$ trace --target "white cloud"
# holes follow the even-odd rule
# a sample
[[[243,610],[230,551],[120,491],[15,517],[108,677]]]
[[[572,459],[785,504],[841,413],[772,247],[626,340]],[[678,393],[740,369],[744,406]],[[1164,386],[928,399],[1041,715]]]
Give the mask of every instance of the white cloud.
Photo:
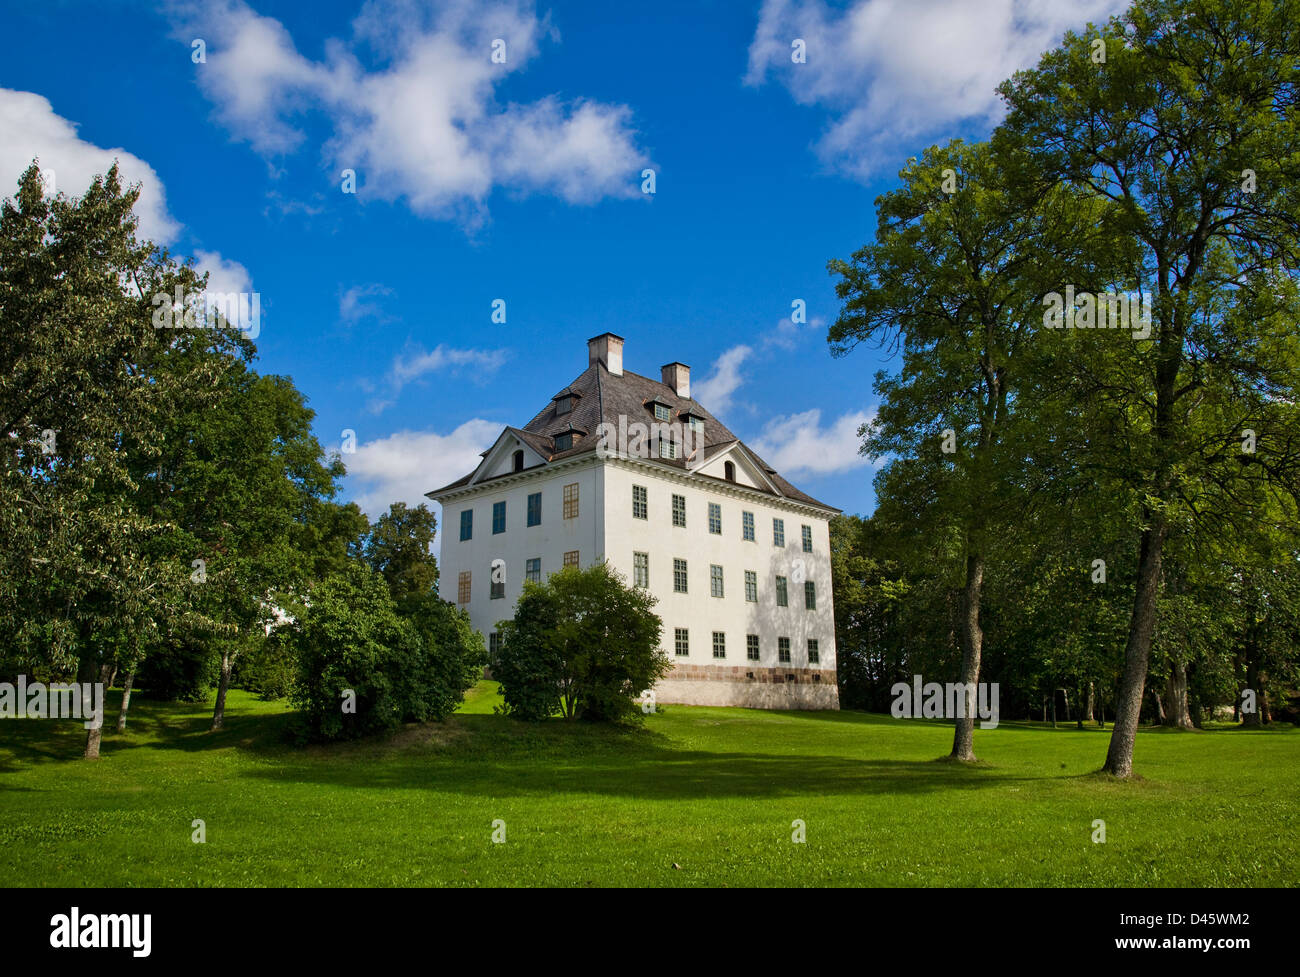
[[[543,39],[557,35],[528,0],[502,0],[484,5],[457,0],[435,6],[410,0],[370,0],[353,23],[352,41],[330,40],[319,62],[302,55],[283,23],[257,13],[241,0],[186,5],[177,28],[178,36],[203,36],[208,42],[207,63],[196,67],[200,87],[215,105],[218,120],[262,155],[292,153],[308,139],[302,124],[308,112],[323,112],[331,128],[322,150],[335,175],[348,168],[357,171],[359,196],[404,201],[417,215],[476,223],[483,219],[486,198],[498,187],[519,193],[550,193],[570,203],[591,203],[607,197],[634,197],[645,155],[637,146],[628,108],[579,99],[566,104],[552,95],[529,104],[497,104],[497,86],[537,55]],[[505,64],[492,63],[493,41],[505,41]]]
[[[401,501],[413,506],[423,503],[437,509],[424,495],[469,473],[479,464],[481,452],[492,445],[501,432],[503,424],[476,418],[462,424],[449,434],[441,435],[434,432],[401,431],[382,439],[359,444],[355,453],[342,456],[348,470],[347,483],[354,500],[372,519],[385,512],[391,503]]]
[[[86,191],[95,175],[105,174],[117,160],[123,185],[139,184],[141,189],[134,211],[139,221],[139,235],[160,245],[174,245],[184,228],[168,211],[165,188],[157,172],[145,161],[122,148],[103,149],[80,138],[75,124],[55,113],[49,100],[37,94],[0,88],[0,196],[13,196],[18,178],[37,157],[43,173],[53,172],[54,190],[75,197]],[[252,292],[252,280],[247,268],[214,252],[200,249],[193,252],[198,272],[211,271],[209,286],[215,292]]]
[[[53,170],[55,191],[77,197],[88,188],[94,176],[105,174],[116,160],[124,184],[141,184],[141,192],[135,208],[141,235],[160,243],[174,242],[182,228],[168,211],[164,186],[155,170],[145,161],[122,148],[102,149],[80,138],[75,124],[55,113],[49,100],[39,94],[0,88],[0,177],[3,181],[0,196],[13,196],[18,179],[35,158],[39,158],[42,171]]]
[[[720,356],[715,364],[712,372],[705,378],[693,384],[692,396],[711,413],[716,416],[726,413],[731,406],[733,396],[742,383],[741,368],[753,353],[752,347],[741,345],[729,349]]]
[[[885,167],[899,168],[907,157],[931,142],[946,141],[961,124],[995,125],[1004,111],[995,88],[1016,70],[1033,66],[1042,53],[1057,44],[1067,29],[1080,30],[1128,8],[1130,0],[880,0],[853,0],[846,9],[833,9],[823,0],[765,0],[750,50],[746,83],[756,85],[775,75],[800,104],[823,106],[835,116],[816,148],[822,159],[862,179]],[[806,42],[806,64],[791,62],[792,43],[798,37]]]
[[[217,294],[242,293],[252,293],[252,278],[247,269],[240,263],[222,258],[219,254],[203,250],[195,250],[194,257],[198,274],[208,273],[208,292]]]
[[[368,318],[382,321],[387,318],[379,302],[367,300],[377,297],[385,297],[392,294],[392,289],[377,283],[354,286],[339,294],[339,317],[342,322],[352,324]]]
[[[793,478],[802,475],[818,476],[835,474],[870,465],[870,460],[858,453],[862,440],[858,430],[873,416],[864,412],[854,412],[843,415],[826,426],[822,426],[820,409],[811,409],[798,414],[777,417],[766,424],[760,436],[752,441],[753,449],[785,478]]]
[[[471,378],[479,382],[496,371],[504,364],[509,355],[507,350],[467,349],[450,347],[440,344],[430,351],[418,345],[411,345],[395,357],[384,381],[386,395],[373,397],[367,404],[368,413],[377,415],[393,405],[404,387],[409,383],[432,373],[443,371],[455,372],[467,368],[472,372]],[[362,388],[373,393],[375,384],[365,383]]]

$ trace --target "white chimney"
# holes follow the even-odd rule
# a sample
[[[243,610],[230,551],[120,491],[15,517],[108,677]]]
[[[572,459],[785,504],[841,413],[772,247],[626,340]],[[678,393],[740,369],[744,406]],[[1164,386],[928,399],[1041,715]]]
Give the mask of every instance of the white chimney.
[[[674,362],[664,365],[661,369],[662,382],[674,390],[677,396],[684,399],[690,399],[690,367],[679,362]]]
[[[611,375],[621,376],[623,372],[623,352],[624,338],[608,332],[588,340],[589,360],[589,366],[599,362],[603,364]]]

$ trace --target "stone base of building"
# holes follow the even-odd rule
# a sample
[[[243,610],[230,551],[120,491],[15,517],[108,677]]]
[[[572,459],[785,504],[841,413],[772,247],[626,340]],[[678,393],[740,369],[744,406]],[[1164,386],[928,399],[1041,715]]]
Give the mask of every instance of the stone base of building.
[[[656,703],[710,706],[729,706],[779,710],[837,710],[839,706],[836,672],[832,669],[743,666],[709,666],[677,664],[671,673],[655,687]]]

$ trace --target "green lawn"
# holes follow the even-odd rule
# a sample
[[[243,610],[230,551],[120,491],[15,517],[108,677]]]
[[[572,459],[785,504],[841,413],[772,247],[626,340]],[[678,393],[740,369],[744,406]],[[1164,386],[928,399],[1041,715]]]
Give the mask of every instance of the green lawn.
[[[1104,758],[1109,731],[1005,725],[975,734],[983,764],[970,769],[936,761],[950,746],[950,726],[852,713],[772,713],[738,709],[670,707],[633,732],[556,721],[534,726],[492,715],[496,687],[485,682],[472,692],[463,711],[447,723],[408,727],[389,741],[295,750],[282,742],[287,706],[232,691],[225,732],[208,733],[209,707],[136,700],[128,734],[107,733],[99,762],[76,759],[84,735],[77,724],[10,720],[0,725],[0,865],[6,885],[957,885],[1294,886],[1300,861],[1300,730],[1141,733],[1136,751],[1140,782],[1117,783],[1093,774]],[[206,821],[206,844],[190,841],[195,817]],[[791,843],[793,820],[806,822],[806,844]],[[1096,818],[1106,820],[1107,843],[1091,842]],[[506,823],[506,844],[492,843],[493,819]]]

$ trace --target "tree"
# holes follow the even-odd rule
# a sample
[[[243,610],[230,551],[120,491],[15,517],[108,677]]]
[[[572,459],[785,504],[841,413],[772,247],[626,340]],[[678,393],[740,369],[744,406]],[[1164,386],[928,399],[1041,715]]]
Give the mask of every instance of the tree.
[[[1166,542],[1173,532],[1230,532],[1248,514],[1237,501],[1257,481],[1277,492],[1293,491],[1300,458],[1296,267],[1300,259],[1300,121],[1296,114],[1300,7],[1294,0],[1140,0],[1121,18],[1113,18],[1102,33],[1068,34],[1061,46],[1001,87],[1010,109],[1006,123],[1047,177],[1113,202],[1117,229],[1138,247],[1132,272],[1137,288],[1154,296],[1151,339],[1132,341],[1117,333],[1059,334],[1057,344],[1078,435],[1057,444],[1079,471],[1105,466],[1123,486],[1122,507],[1136,525],[1136,579],[1115,722],[1104,769],[1119,778],[1132,774],[1133,746],[1151,659]],[[1099,39],[1106,55],[1102,64],[1091,57]]]
[[[401,605],[410,598],[421,598],[436,591],[438,576],[437,564],[432,554],[432,546],[436,531],[436,516],[423,504],[409,509],[404,502],[392,503],[388,512],[380,516],[370,531],[365,546],[365,557],[370,566],[385,579],[396,602]]]
[[[874,387],[882,398],[875,420],[865,428],[864,454],[891,459],[876,481],[882,505],[895,498],[932,535],[949,538],[960,557],[962,578],[959,627],[964,708],[956,723],[951,758],[972,762],[976,696],[984,639],[980,611],[990,553],[1027,501],[1020,491],[1026,424],[1013,434],[1024,358],[1032,355],[1041,316],[1040,296],[1083,269],[1093,273],[1094,256],[1114,252],[1095,246],[1090,237],[1104,232],[1103,204],[1064,187],[1039,186],[1023,166],[1023,154],[1011,138],[970,146],[959,141],[931,148],[901,172],[901,187],[878,198],[877,240],[854,254],[851,262],[833,261],[828,265],[844,305],[827,338],[836,356],[868,341],[902,351],[898,375],[879,374]],[[1093,231],[1077,235],[1078,220]]]
[[[627,721],[639,715],[635,698],[651,688],[672,669],[670,660],[659,647],[663,623],[653,611],[656,599],[643,588],[627,586],[619,574],[603,562],[584,569],[569,566],[552,574],[545,582],[526,582],[513,619],[498,623],[502,646],[499,660],[493,664],[508,711],[520,718],[540,720],[560,712],[568,719]]]
[[[289,627],[300,671],[290,699],[300,711],[300,732],[308,740],[334,740],[390,731],[402,723],[444,719],[458,705],[484,659],[482,636],[472,630],[466,613],[443,602],[426,604],[413,620],[400,616],[384,579],[362,563],[356,562],[314,587],[302,616]]]

